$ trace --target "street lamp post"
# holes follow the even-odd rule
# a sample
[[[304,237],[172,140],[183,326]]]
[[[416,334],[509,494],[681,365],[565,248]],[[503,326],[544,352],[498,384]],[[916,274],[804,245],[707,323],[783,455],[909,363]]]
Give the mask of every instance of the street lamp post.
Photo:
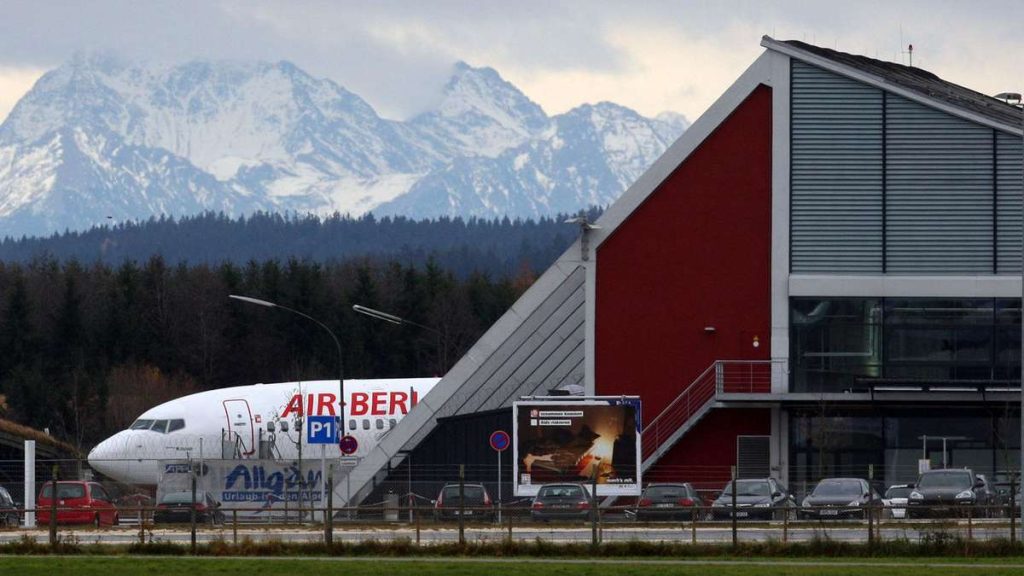
[[[426,330],[435,334],[438,340],[438,346],[440,353],[440,360],[442,364],[441,371],[442,373],[446,371],[448,367],[447,358],[447,348],[444,335],[441,331],[435,328],[425,325],[391,314],[357,304],[352,306],[355,312],[396,325],[411,325]]]
[[[260,299],[232,294],[229,298],[243,302],[260,306],[281,309],[302,317],[316,324],[325,330],[331,337],[335,343],[338,355],[338,364],[339,386],[337,431],[339,436],[343,434],[345,426],[344,408],[345,404],[342,348],[339,340],[332,330],[322,322],[300,311],[275,303]],[[299,430],[300,478],[302,474],[301,467],[301,448],[304,430]],[[321,482],[326,481],[322,477]]]

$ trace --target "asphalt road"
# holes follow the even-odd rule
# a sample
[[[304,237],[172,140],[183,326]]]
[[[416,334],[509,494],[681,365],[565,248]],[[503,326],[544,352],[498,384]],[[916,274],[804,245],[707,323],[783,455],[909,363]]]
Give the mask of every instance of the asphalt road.
[[[690,543],[695,538],[689,525],[611,525],[602,529],[602,542],[621,542],[632,541]],[[868,542],[867,523],[832,524],[789,526],[785,533],[785,540],[799,542],[825,537],[834,541],[851,542]],[[592,535],[590,526],[552,526],[525,525],[514,527],[512,538],[522,542],[532,542],[538,539],[555,543],[590,543]],[[306,542],[321,541],[323,534],[319,526],[263,527],[241,524],[238,529],[238,540]],[[336,542],[417,540],[416,528],[406,526],[350,527],[335,525],[334,536]],[[968,527],[966,521],[953,524],[887,524],[878,529],[881,539],[904,539],[916,541],[928,534],[938,531],[968,537]],[[104,529],[69,528],[61,526],[61,537],[73,536],[81,544],[126,544],[139,541],[138,527],[123,527]],[[738,539],[743,542],[783,541],[784,527],[780,523],[769,525],[739,526]],[[726,524],[698,525],[695,540],[699,543],[731,543],[731,527]],[[507,527],[483,526],[468,524],[465,533],[467,541],[494,542],[508,537]],[[458,541],[458,529],[453,526],[436,527],[431,526],[420,529],[419,540],[423,545]],[[980,540],[1010,537],[1007,523],[975,521],[971,528],[971,537]],[[146,532],[146,540],[185,543],[190,542],[190,533],[186,528],[161,528]],[[15,541],[27,535],[42,543],[48,541],[47,529],[0,529],[0,543]],[[203,526],[197,531],[197,542],[207,542],[219,539],[230,541],[235,537],[230,527],[214,528]]]

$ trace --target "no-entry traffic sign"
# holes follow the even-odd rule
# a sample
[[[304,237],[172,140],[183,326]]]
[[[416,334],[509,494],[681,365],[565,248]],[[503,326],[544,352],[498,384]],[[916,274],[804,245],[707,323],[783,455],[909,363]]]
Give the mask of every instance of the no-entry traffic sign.
[[[339,448],[342,454],[347,455],[354,454],[358,449],[358,442],[354,436],[346,435],[339,440]]]
[[[510,445],[510,437],[508,433],[502,430],[497,430],[490,435],[489,442],[491,448],[498,452],[502,452],[508,449]]]

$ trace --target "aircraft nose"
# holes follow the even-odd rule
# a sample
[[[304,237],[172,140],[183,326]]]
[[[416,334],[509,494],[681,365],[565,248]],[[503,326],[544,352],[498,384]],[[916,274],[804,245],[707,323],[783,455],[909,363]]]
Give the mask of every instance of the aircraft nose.
[[[128,431],[122,431],[103,441],[92,449],[87,458],[89,464],[92,469],[108,477],[121,480],[127,472],[127,459],[126,447],[128,439]]]

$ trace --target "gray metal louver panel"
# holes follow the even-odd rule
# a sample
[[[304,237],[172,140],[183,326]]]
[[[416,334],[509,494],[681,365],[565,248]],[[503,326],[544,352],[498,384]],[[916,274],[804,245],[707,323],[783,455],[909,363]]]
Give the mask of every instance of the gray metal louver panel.
[[[882,270],[882,94],[880,90],[793,60],[791,94],[791,262],[793,273],[878,273]]]
[[[737,436],[737,478],[766,478],[771,476],[770,463],[770,436]]]
[[[998,258],[997,273],[1002,274],[1020,274],[1021,270],[1020,258],[1022,246],[1021,230],[1022,174],[1022,154],[1024,154],[1021,138],[1003,133],[997,134],[997,231]]]
[[[886,207],[887,269],[888,273],[987,274],[993,273],[993,138],[991,129],[980,126],[897,96],[889,95],[887,99],[886,141],[887,145]]]

